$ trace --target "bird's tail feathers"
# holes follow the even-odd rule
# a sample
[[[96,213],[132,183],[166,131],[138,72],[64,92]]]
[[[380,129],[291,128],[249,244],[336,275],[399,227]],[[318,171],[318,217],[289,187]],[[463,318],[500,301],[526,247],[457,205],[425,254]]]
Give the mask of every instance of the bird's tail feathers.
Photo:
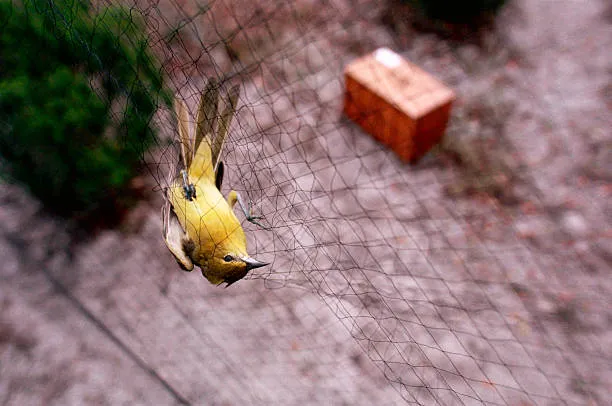
[[[217,126],[219,94],[219,87],[217,82],[214,78],[210,78],[201,96],[198,109],[196,123],[196,130],[194,146],[195,146],[194,153],[199,147],[203,139],[210,145],[212,145],[214,128]]]
[[[189,168],[191,163],[194,151],[192,142],[190,136],[188,114],[186,104],[181,100],[175,97],[175,111],[177,116],[178,126],[178,132],[180,147],[181,159],[185,168]]]
[[[240,90],[238,85],[231,88],[224,103],[224,108],[219,116],[219,83],[214,79],[210,79],[202,93],[197,114],[195,138],[189,137],[189,125],[186,107],[182,101],[176,100],[176,112],[178,118],[182,160],[190,175],[197,178],[205,177],[215,182],[215,172],[219,165],[221,152],[232,120],[235,113]]]
[[[217,131],[212,143],[212,159],[214,170],[216,171],[219,165],[221,152],[226,139],[231,122],[235,114],[240,90],[239,86],[237,85],[230,89],[225,105],[225,108],[221,114],[218,124]]]

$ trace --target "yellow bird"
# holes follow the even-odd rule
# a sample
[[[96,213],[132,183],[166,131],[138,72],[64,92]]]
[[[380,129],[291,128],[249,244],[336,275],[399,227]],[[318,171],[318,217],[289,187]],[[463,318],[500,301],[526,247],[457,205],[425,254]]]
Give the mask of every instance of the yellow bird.
[[[171,185],[165,190],[166,201],[162,210],[163,234],[166,245],[183,270],[192,271],[195,264],[199,266],[205,278],[216,285],[226,282],[228,286],[244,277],[252,269],[267,265],[250,257],[247,252],[245,232],[232,209],[238,201],[248,220],[256,224],[258,217],[254,217],[246,210],[238,193],[232,190],[225,200],[220,191],[223,178],[224,167],[220,155],[230,124],[235,112],[239,94],[239,86],[234,87],[229,91],[223,112],[218,116],[219,102],[219,86],[215,80],[209,80],[200,100],[196,123],[195,137],[191,137],[187,109],[184,103],[177,99],[175,105],[178,122],[178,131],[182,169],[172,174]]]

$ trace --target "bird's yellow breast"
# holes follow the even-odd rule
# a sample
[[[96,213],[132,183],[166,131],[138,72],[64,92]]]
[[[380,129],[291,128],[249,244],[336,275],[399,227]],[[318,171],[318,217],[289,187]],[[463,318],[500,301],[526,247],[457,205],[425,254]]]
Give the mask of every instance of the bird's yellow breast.
[[[238,219],[229,205],[215,185],[207,181],[195,182],[196,197],[191,201],[187,200],[183,191],[182,182],[179,181],[173,185],[170,195],[172,205],[181,225],[196,245],[195,257],[204,260],[213,256],[222,256],[229,252],[240,255],[246,255],[246,237]]]

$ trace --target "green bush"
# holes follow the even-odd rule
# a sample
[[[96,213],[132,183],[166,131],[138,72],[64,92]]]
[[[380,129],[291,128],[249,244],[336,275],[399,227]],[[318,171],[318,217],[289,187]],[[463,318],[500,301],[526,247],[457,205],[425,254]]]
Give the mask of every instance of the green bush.
[[[473,21],[485,15],[495,13],[505,2],[505,0],[464,0],[460,1],[452,0],[402,0],[405,2],[411,3],[417,6],[423,12],[425,16],[431,19],[441,20],[453,23],[463,23]]]
[[[30,191],[49,207],[65,214],[90,212],[121,191],[133,175],[144,151],[156,139],[150,120],[160,102],[170,106],[171,98],[165,89],[160,67],[149,49],[143,23],[136,15],[118,7],[108,7],[94,14],[88,2],[64,0],[0,0],[0,149],[1,169],[6,176],[27,185]]]

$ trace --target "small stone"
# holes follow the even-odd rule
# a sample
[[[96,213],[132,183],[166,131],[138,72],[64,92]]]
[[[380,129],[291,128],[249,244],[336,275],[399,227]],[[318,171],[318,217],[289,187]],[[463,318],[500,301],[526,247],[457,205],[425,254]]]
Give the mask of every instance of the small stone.
[[[568,212],[563,216],[562,220],[562,224],[565,229],[569,232],[575,235],[584,235],[588,230],[588,226],[583,216],[576,212]]]

